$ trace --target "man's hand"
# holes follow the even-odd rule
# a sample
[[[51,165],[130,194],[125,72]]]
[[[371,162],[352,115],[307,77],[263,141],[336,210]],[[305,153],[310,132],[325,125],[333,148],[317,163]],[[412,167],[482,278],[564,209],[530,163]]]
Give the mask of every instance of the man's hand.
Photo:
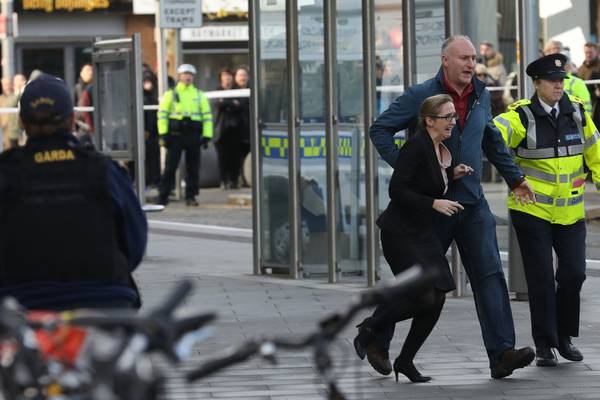
[[[514,196],[516,202],[522,204],[522,205],[531,204],[536,202],[535,195],[533,191],[525,178],[521,184],[513,189]]]

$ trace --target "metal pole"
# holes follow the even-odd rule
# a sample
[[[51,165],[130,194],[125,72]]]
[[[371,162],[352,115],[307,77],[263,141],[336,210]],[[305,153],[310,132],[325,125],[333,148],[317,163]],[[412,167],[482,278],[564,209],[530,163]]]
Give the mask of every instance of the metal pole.
[[[462,10],[462,0],[445,0],[445,36],[448,37],[457,34],[462,33],[464,29],[462,18],[462,13],[459,11]]]
[[[141,42],[139,33],[134,33],[132,43],[134,89],[135,103],[136,106],[134,110],[135,116],[136,137],[134,158],[135,178],[136,189],[139,201],[142,206],[145,204],[145,148],[143,102],[143,96],[142,81],[140,78],[142,74],[142,69]]]
[[[12,78],[15,72],[14,45],[13,18],[13,0],[2,0],[2,13],[6,19],[5,34],[5,38],[2,39],[2,76],[6,78]]]
[[[298,66],[298,11],[297,0],[287,0],[286,7],[287,72],[288,84],[288,150],[289,184],[289,219],[290,233],[289,237],[290,277],[295,280],[299,277],[300,263],[300,232],[301,228],[300,209],[300,168],[299,149],[300,119],[298,113],[298,77],[299,73]]]
[[[159,0],[156,0],[155,25],[155,39],[157,50],[157,64],[158,86],[158,91],[161,97],[168,88],[168,74],[166,61],[167,61],[166,45],[165,41],[164,30],[160,28],[160,9],[161,9]]]
[[[366,202],[367,258],[367,283],[369,287],[375,286],[379,261],[378,252],[379,248],[377,230],[375,223],[378,212],[378,176],[375,164],[377,157],[369,136],[370,125],[374,120],[374,113],[376,101],[375,52],[375,43],[374,0],[362,0],[363,49],[364,79],[364,126],[365,172],[366,178],[365,191]],[[359,152],[359,147],[352,149]]]
[[[461,33],[463,30],[463,26],[461,14],[458,10],[461,10],[461,0],[445,0],[445,29],[446,37]],[[453,297],[461,297],[466,295],[466,277],[461,268],[461,258],[455,241],[453,241],[451,247],[451,268],[455,283],[456,288],[453,292]]]
[[[519,98],[528,98],[532,96],[534,92],[533,83],[526,75],[526,66],[531,62],[538,58],[539,18],[538,0],[516,0],[518,38],[519,64]],[[528,292],[524,270],[520,251],[515,232],[511,222],[509,213],[509,228],[508,232],[509,248],[508,252],[509,290],[514,292],[517,300],[526,300],[528,297]]]
[[[176,68],[184,62],[183,55],[183,48],[181,40],[181,29],[174,29],[174,33],[173,38],[174,42],[174,46],[175,52],[174,50],[175,55],[174,59]]]
[[[250,83],[250,127],[252,178],[252,215],[253,237],[253,273],[257,275],[261,274],[262,268],[262,252],[263,236],[262,213],[261,208],[263,204],[261,195],[262,191],[262,185],[260,167],[261,163],[260,152],[260,135],[259,82],[260,32],[259,28],[260,20],[260,3],[257,1],[249,1],[249,33],[250,57],[251,65],[250,72],[251,76]]]
[[[328,249],[328,273],[329,283],[335,283],[338,279],[337,213],[336,200],[338,193],[338,178],[339,172],[337,158],[338,138],[337,123],[338,123],[336,94],[337,62],[336,51],[337,47],[336,22],[337,18],[336,1],[324,1],[324,35],[325,93],[326,113],[325,117],[326,143],[326,165],[327,187],[327,227]]]
[[[416,43],[415,12],[415,0],[404,0],[402,3],[402,18],[403,40],[403,52],[404,74],[404,87],[408,88],[416,83]]]

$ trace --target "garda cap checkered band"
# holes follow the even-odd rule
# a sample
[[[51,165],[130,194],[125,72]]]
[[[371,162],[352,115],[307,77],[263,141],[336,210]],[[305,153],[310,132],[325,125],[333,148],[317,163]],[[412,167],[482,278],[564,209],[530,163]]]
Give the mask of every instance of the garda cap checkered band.
[[[41,74],[38,78],[27,83],[21,96],[19,102],[19,114],[24,123],[50,123],[59,122],[69,117],[73,112],[73,103],[69,89],[65,82],[61,78],[46,74]]]
[[[526,73],[535,80],[538,79],[560,79],[566,77],[566,72],[565,68],[567,61],[567,57],[562,54],[558,53],[544,56],[534,61],[527,66]]]

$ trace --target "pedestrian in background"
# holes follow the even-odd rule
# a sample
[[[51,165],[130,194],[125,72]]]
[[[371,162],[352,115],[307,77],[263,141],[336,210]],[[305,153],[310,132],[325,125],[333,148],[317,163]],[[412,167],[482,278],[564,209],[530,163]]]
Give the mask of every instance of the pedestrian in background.
[[[400,373],[413,382],[428,382],[430,377],[421,375],[414,365],[414,357],[429,335],[437,322],[445,301],[446,293],[455,289],[454,281],[449,266],[433,225],[433,214],[438,213],[448,217],[464,210],[459,202],[442,198],[448,189],[448,183],[471,173],[472,168],[461,163],[452,168],[452,155],[442,142],[450,137],[452,128],[456,125],[457,114],[451,97],[444,93],[427,98],[419,110],[419,132],[407,141],[400,151],[389,186],[390,203],[376,222],[381,230],[381,242],[384,256],[395,276],[416,264],[437,275],[431,287],[422,289],[418,294],[397,299],[393,303],[378,306],[371,317],[366,318],[359,326],[359,333],[354,342],[355,348],[361,358],[365,357],[368,349],[376,340],[375,332],[382,328],[407,319],[412,319],[410,330],[406,338],[400,354],[392,365],[397,380]]]
[[[0,107],[7,108],[17,107],[18,97],[13,90],[13,83],[11,77],[5,77],[1,79],[2,93],[0,96]],[[9,133],[16,118],[16,114],[8,113],[0,113],[0,129],[2,136],[3,149],[7,149],[11,147],[11,144],[9,138]]]
[[[251,150],[250,141],[250,125],[249,121],[250,107],[250,101],[249,97],[242,97],[237,100],[240,102],[239,123],[239,128],[241,139],[241,163],[242,167],[245,159]],[[241,66],[236,69],[234,80],[236,89],[249,89],[249,72],[248,68],[244,66]]]
[[[160,180],[160,153],[159,138],[157,124],[157,111],[153,110],[144,110],[145,153],[145,164],[146,186],[151,187],[158,187]],[[158,99],[157,80],[156,75],[149,69],[143,73],[143,101],[144,105],[154,105],[158,104]]]
[[[600,79],[600,62],[598,48],[598,44],[589,42],[584,45],[584,54],[585,58],[583,63],[578,69],[577,74],[583,81]],[[596,84],[586,84],[591,98],[592,108],[592,118],[596,126],[600,126],[600,108],[598,105],[598,101],[600,98],[600,85]]]
[[[506,282],[500,258],[496,236],[496,222],[483,193],[481,182],[483,152],[491,163],[496,167],[518,199],[529,201],[533,199],[533,194],[521,170],[514,163],[498,130],[493,123],[490,110],[490,94],[479,80],[474,78],[476,54],[475,48],[467,36],[457,35],[445,39],[441,51],[441,67],[437,76],[418,85],[407,88],[373,124],[370,129],[371,140],[384,160],[394,168],[401,154],[393,139],[395,132],[416,126],[420,104],[428,97],[438,94],[448,94],[452,97],[459,119],[450,136],[445,142],[455,164],[463,163],[474,168],[473,174],[452,182],[446,195],[447,199],[459,202],[465,209],[449,218],[440,214],[434,216],[434,225],[444,254],[455,239],[473,291],[478,316],[493,378],[498,379],[510,375],[515,369],[524,367],[533,361],[535,353],[530,347],[515,349],[515,332]],[[376,351],[367,354],[373,367],[390,373],[389,344],[395,330],[392,324],[377,331]]]
[[[185,152],[186,173],[185,180],[185,197],[187,206],[199,206],[196,197],[199,187],[200,146],[206,147],[213,136],[213,124],[210,104],[203,92],[194,86],[193,81],[197,69],[191,64],[183,64],[177,68],[178,82],[174,88],[166,91],[160,101],[157,124],[158,132],[161,143],[167,150],[165,169],[159,187],[159,204],[167,205],[169,201],[169,195],[175,184],[175,175],[182,153]]]
[[[221,188],[226,189],[237,189],[240,175],[242,155],[242,138],[240,122],[241,104],[240,99],[236,98],[217,98],[215,106],[215,143],[219,161],[219,168],[221,180]],[[234,88],[234,73],[228,68],[222,68],[219,73],[219,85],[218,90],[230,90]]]
[[[505,111],[506,107],[504,103],[502,90],[495,90],[490,92],[490,97],[492,116],[495,116]],[[493,79],[490,75],[486,66],[482,64],[478,63],[475,68],[475,73],[478,79],[485,83],[487,87],[497,87],[501,86],[499,82]]]
[[[586,261],[585,257],[586,235],[584,199],[586,171],[585,165],[590,170],[596,187],[600,187],[600,135],[580,99],[566,94],[564,90],[566,56],[559,54],[549,54],[529,64],[525,72],[534,80],[535,94],[529,99],[523,99],[509,106],[509,111],[496,117],[495,122],[508,146],[513,150],[515,161],[527,175],[536,196],[536,204],[523,204],[509,196],[508,206],[521,251],[527,283],[533,336],[538,366],[557,366],[558,360],[552,348],[557,348],[560,355],[568,360],[583,361],[582,353],[571,343],[571,337],[577,337],[579,332],[580,293],[585,277]],[[558,258],[558,267],[555,274],[553,262],[553,248]]]
[[[24,144],[25,138],[22,130],[18,122],[18,116],[12,113],[8,119],[6,136],[8,141],[8,147],[13,148],[19,146],[20,144]],[[13,92],[16,98],[17,103],[21,96],[27,82],[25,75],[19,73],[14,75],[13,80]]]
[[[28,309],[59,310],[96,307],[103,308],[116,307],[139,308],[141,304],[138,290],[131,274],[142,260],[147,240],[147,222],[127,175],[117,164],[95,151],[81,146],[72,134],[74,119],[72,94],[62,79],[43,74],[27,85],[20,99],[19,117],[28,137],[27,144],[4,152],[0,156],[0,275],[0,297],[12,296]]]
[[[483,41],[485,42],[480,43],[480,55],[479,62],[483,64],[487,67],[488,73],[493,80],[497,81],[500,85],[504,85],[507,77],[507,73],[505,68],[503,64],[503,55],[499,51],[495,50],[492,43],[487,41]]]

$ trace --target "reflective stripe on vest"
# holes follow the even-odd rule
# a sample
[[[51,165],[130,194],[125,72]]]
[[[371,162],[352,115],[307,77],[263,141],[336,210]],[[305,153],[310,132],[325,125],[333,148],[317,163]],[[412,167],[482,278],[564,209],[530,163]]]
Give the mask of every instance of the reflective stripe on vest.
[[[557,183],[557,175],[541,171],[533,167],[527,166],[521,166],[524,173],[528,176],[551,183]],[[558,183],[568,183],[577,177],[584,174],[583,167],[580,167],[576,172],[569,174],[562,174],[558,175]]]
[[[586,149],[594,145],[600,138],[600,133],[596,130],[593,135],[585,140],[585,147]]]
[[[553,197],[534,192],[535,194],[536,202],[544,205],[560,207],[577,205],[583,202],[584,198],[583,194],[567,199],[563,198],[554,199]]]
[[[506,143],[510,143],[513,132],[513,129],[509,121],[505,119],[500,116],[496,116],[495,121],[496,121],[506,128],[507,132],[507,138]]]
[[[528,106],[526,105],[521,107],[525,113],[527,117],[528,122],[527,133],[527,149],[535,149],[537,145],[537,141],[536,122],[532,112]]]
[[[527,149],[519,147],[516,150],[516,155],[522,158],[529,159],[554,158],[555,156],[564,157],[583,154],[583,145],[560,146],[556,148],[557,155],[554,147],[548,148],[536,148],[537,144],[537,136],[535,118],[529,107],[525,105],[520,107],[525,113],[528,119],[527,138]],[[573,114],[573,118],[578,128],[580,136],[583,142],[584,135],[581,114],[577,103],[571,102],[576,110]],[[586,146],[592,146],[600,137],[600,133],[597,137],[596,135],[585,141]]]

